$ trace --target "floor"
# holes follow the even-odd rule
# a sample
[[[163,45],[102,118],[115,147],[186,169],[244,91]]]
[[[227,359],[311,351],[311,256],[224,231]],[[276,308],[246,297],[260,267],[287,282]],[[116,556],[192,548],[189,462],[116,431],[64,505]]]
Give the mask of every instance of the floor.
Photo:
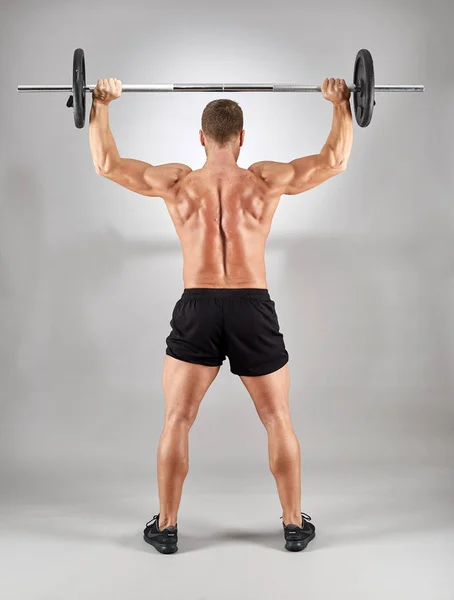
[[[193,600],[264,600],[288,597],[326,600],[330,598],[369,599],[454,600],[454,482],[451,470],[431,468],[389,470],[371,469],[360,473],[313,477],[303,510],[311,513],[318,535],[304,552],[294,554],[284,551],[279,508],[272,488],[265,482],[253,492],[245,485],[246,491],[233,494],[223,490],[222,480],[215,480],[200,493],[193,482],[187,484],[179,519],[179,553],[164,557],[142,541],[141,534],[144,522],[153,516],[155,505],[147,511],[152,485],[130,480],[126,486],[106,486],[100,481],[72,480],[55,489],[53,479],[41,479],[3,495],[0,513],[0,599],[5,600],[104,600],[141,600],[145,597]]]

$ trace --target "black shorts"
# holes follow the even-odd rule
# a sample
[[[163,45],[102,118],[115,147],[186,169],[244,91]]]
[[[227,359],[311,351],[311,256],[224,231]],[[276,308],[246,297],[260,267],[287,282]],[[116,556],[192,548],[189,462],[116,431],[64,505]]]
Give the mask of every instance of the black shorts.
[[[233,289],[191,288],[184,290],[182,296],[175,306],[170,323],[172,330],[166,341],[167,345],[166,354],[182,361],[209,366],[220,366],[228,355],[231,373],[244,376],[259,376],[269,374],[283,367],[289,360],[275,309],[275,303],[271,300],[267,289]]]

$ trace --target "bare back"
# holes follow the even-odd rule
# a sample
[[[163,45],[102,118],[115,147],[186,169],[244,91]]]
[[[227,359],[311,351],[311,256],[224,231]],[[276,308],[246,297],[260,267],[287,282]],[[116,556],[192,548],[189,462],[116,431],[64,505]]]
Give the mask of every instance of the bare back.
[[[203,287],[224,288],[267,288],[265,263],[264,259],[265,245],[280,197],[252,172],[234,165],[203,168],[189,173],[181,182],[173,197],[164,199],[182,246],[184,262],[183,277],[185,288]]]
[[[184,287],[241,288],[267,288],[264,252],[273,216],[282,195],[297,195],[319,185],[345,169],[352,145],[352,119],[349,101],[350,91],[344,80],[326,79],[322,86],[324,97],[333,102],[333,121],[331,131],[320,153],[299,158],[287,163],[264,161],[256,163],[246,170],[236,164],[244,138],[244,130],[230,138],[230,145],[220,147],[200,131],[200,140],[209,156],[208,146],[215,154],[202,169],[192,171],[187,165],[176,163],[154,166],[142,161],[121,157],[109,127],[108,104],[121,95],[121,82],[112,79],[99,81],[93,95],[94,99],[90,116],[90,144],[97,173],[141,195],[164,198],[181,243],[184,257]],[[215,160],[220,151],[231,160]]]

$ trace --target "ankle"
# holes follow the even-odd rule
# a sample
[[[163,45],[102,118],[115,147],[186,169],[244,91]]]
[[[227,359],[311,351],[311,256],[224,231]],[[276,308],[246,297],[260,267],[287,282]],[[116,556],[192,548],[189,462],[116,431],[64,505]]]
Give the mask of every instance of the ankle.
[[[291,524],[297,525],[299,527],[303,526],[302,525],[302,516],[301,512],[297,513],[284,513],[283,520],[284,526]]]
[[[176,527],[176,520],[166,516],[162,517],[160,515],[159,519],[158,526],[160,530],[166,529],[168,527],[172,526]]]

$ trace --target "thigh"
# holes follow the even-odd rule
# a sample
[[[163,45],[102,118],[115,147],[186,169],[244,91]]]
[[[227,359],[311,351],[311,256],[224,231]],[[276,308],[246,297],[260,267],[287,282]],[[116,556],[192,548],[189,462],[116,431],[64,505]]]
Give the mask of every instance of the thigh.
[[[288,363],[284,367],[272,373],[262,376],[253,377],[245,376],[241,376],[242,381],[249,393],[253,401],[259,417],[264,424],[271,420],[276,418],[289,416],[289,405],[288,401],[290,382],[290,377]]]
[[[220,367],[210,367],[181,361],[167,355],[165,357],[162,381],[166,404],[166,420],[174,418],[186,420],[192,424],[197,414],[201,402],[206,392],[217,375],[219,371]]]

